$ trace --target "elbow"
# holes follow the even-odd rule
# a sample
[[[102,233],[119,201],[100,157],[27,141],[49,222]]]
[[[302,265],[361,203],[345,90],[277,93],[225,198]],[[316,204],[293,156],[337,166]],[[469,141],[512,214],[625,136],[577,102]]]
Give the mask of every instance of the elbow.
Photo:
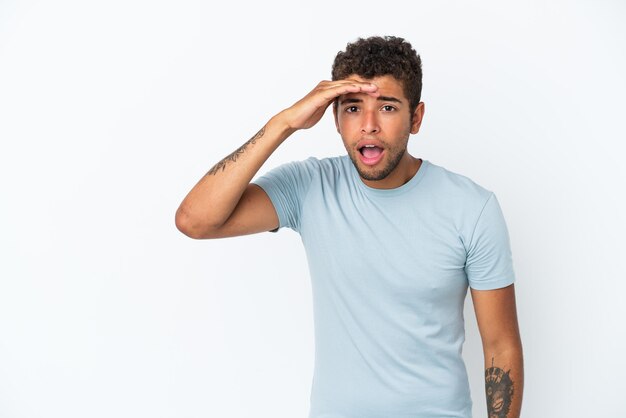
[[[185,235],[193,239],[205,239],[212,238],[211,232],[214,228],[199,221],[198,218],[193,216],[187,212],[185,208],[181,205],[176,212],[175,217],[175,225],[178,230]]]
[[[486,353],[500,353],[521,354],[523,350],[521,340],[518,336],[510,336],[512,337],[498,338],[491,341],[483,342],[483,347]]]
[[[181,205],[176,212],[175,217],[175,225],[178,230],[185,235],[191,238],[197,239],[197,232],[194,230],[192,221],[190,217],[186,211],[185,211]]]

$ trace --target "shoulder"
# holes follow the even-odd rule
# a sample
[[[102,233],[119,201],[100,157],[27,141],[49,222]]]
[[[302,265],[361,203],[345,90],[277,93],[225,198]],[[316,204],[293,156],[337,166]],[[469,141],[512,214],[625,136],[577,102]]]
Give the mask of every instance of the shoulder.
[[[347,164],[351,164],[351,163],[347,155],[339,155],[341,156],[336,156],[319,158],[312,156],[302,160],[293,161],[290,163],[302,165],[310,167],[314,167],[320,170],[335,168],[344,168]]]
[[[307,173],[312,176],[318,176],[322,178],[332,178],[343,177],[349,172],[352,163],[347,155],[337,156],[321,158],[313,157],[313,156],[303,160],[293,161],[286,164],[294,169]]]
[[[435,182],[440,186],[446,189],[451,189],[457,192],[472,194],[480,196],[487,196],[493,193],[470,178],[466,176],[450,170],[434,163],[428,162],[429,166],[428,168],[430,181]]]
[[[426,178],[431,190],[450,204],[474,205],[481,206],[485,204],[493,194],[493,192],[480,185],[470,178],[466,176],[450,170],[434,163],[428,161],[428,174]]]
[[[266,190],[273,187],[285,189],[296,189],[304,193],[310,188],[312,184],[327,183],[334,183],[337,178],[347,177],[343,174],[341,157],[326,158],[320,159],[314,157],[310,157],[302,160],[294,160],[282,163],[270,169],[252,181]]]
[[[320,170],[320,161],[314,157],[310,157],[303,160],[295,160],[281,163],[274,167],[269,169],[262,177],[281,177],[288,176],[286,177],[297,176],[310,176]]]

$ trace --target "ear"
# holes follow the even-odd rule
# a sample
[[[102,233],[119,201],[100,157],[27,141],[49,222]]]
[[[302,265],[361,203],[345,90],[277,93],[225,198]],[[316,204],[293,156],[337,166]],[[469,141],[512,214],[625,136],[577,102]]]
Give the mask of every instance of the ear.
[[[413,114],[413,116],[411,124],[411,134],[415,134],[418,133],[420,127],[422,122],[425,110],[425,107],[424,102],[420,102],[417,106]]]
[[[333,114],[336,128],[337,132],[341,135],[338,119],[338,102],[336,98],[333,102]]]

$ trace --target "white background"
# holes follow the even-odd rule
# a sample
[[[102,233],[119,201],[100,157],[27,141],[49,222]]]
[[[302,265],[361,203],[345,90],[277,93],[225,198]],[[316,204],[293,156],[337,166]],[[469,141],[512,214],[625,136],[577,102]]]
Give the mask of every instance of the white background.
[[[517,277],[518,311],[525,353],[526,377],[523,411],[525,417],[616,417],[623,413],[626,365],[624,258],[626,170],[623,163],[626,105],[626,4],[616,1],[568,1],[254,2],[152,1],[144,0],[74,1],[0,1],[0,418],[167,417],[307,417],[314,348],[309,274],[299,237],[292,231],[213,241],[193,241],[176,230],[173,215],[183,197],[210,167],[249,138],[275,113],[295,102],[329,74],[335,53],[360,36],[391,34],[407,38],[423,58],[425,114],[421,132],[410,140],[411,153],[469,177],[497,194],[509,227]],[[344,150],[328,114],[315,128],[295,134],[271,157],[262,171],[291,160],[342,154]],[[469,298],[466,305],[467,339],[464,352],[470,377],[475,417],[485,417],[482,353]]]

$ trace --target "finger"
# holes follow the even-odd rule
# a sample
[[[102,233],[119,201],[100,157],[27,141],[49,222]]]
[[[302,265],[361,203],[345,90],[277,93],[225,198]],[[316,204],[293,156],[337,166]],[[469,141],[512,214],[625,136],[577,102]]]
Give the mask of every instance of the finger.
[[[374,84],[370,83],[356,82],[344,82],[326,86],[323,88],[324,94],[324,100],[332,100],[342,95],[352,93],[364,93],[375,97],[379,97],[378,87]]]
[[[380,96],[380,92],[378,90],[378,86],[371,84],[361,84],[357,85],[351,84],[350,85],[340,86],[328,90],[328,95],[325,96],[326,100],[334,100],[337,98],[347,94],[352,94],[363,93],[374,98]]]
[[[365,92],[369,92],[378,90],[378,86],[372,83],[346,79],[347,80],[341,80],[321,86],[322,89],[327,90],[331,90],[335,89],[344,90],[352,92],[358,92],[362,91]]]

